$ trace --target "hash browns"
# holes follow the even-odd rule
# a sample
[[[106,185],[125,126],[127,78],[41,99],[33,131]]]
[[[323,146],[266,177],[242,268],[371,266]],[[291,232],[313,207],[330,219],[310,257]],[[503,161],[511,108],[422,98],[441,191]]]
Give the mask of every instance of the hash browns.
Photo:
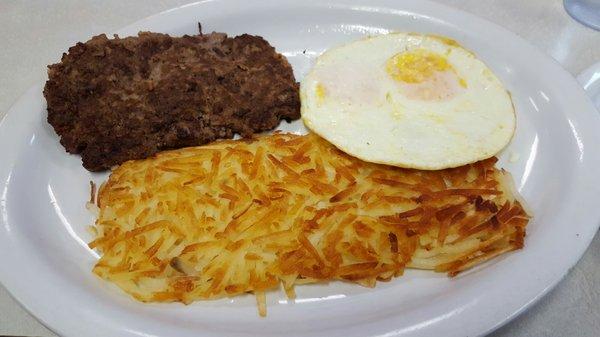
[[[219,141],[206,146],[188,148],[161,153],[150,159],[126,162],[114,171],[99,191],[98,204],[100,211],[96,224],[97,238],[88,245],[103,254],[92,271],[99,276],[114,283],[140,301],[153,302],[178,301],[188,303],[200,299],[212,299],[252,292],[257,295],[261,315],[265,315],[264,292],[282,285],[289,297],[294,298],[294,285],[335,280],[348,281],[371,287],[378,281],[401,275],[406,267],[429,269],[454,275],[500,254],[522,247],[529,217],[510,188],[512,182],[505,172],[494,168],[495,158],[457,168],[438,171],[411,170],[363,162],[340,151],[316,135],[275,134],[244,141]]]

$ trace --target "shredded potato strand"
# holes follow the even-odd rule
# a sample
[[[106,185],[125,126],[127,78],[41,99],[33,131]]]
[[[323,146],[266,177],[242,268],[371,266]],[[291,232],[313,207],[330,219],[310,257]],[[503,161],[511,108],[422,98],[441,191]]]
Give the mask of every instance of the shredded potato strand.
[[[409,170],[363,162],[345,154],[315,135],[276,134],[243,141],[220,141],[207,146],[189,148],[161,153],[150,159],[126,162],[114,171],[98,193],[99,216],[96,222],[97,238],[89,245],[103,254],[93,270],[99,276],[114,283],[137,299],[146,302],[178,301],[188,303],[200,299],[219,298],[254,292],[262,315],[266,314],[265,291],[277,288],[281,283],[288,296],[295,297],[294,285],[345,279],[371,288],[379,280],[386,281],[401,275],[406,267],[434,270],[454,275],[503,253],[521,248],[529,217],[513,193],[509,176],[494,167],[495,158],[457,168],[438,171]]]

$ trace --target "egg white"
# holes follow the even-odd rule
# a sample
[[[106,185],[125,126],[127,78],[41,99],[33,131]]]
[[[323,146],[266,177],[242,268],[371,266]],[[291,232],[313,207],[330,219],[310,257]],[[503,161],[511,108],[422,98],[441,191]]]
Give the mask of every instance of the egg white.
[[[490,69],[472,53],[451,40],[435,36],[406,33],[394,33],[367,38],[331,49],[319,57],[311,70],[301,83],[302,118],[307,127],[347,153],[366,161],[408,168],[435,170],[460,166],[494,156],[510,142],[515,129],[515,113],[510,95]],[[436,80],[428,80],[422,83],[407,83],[393,77],[386,68],[387,62],[396,55],[419,50],[441,56],[451,67],[450,71],[434,72]]]

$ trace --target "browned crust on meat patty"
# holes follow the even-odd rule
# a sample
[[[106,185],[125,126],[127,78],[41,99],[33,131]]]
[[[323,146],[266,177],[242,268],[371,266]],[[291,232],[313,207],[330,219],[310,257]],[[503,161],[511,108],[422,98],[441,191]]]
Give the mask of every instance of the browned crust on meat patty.
[[[84,168],[93,171],[100,171],[132,159],[146,158],[162,150],[205,144],[219,138],[231,138],[236,133],[246,137],[276,127],[281,119],[292,120],[300,117],[298,86],[289,63],[264,38],[245,34],[231,38],[221,33],[202,34],[194,36],[172,37],[165,34],[142,32],[135,37],[109,39],[104,35],[96,36],[84,43],[78,43],[62,56],[61,62],[48,67],[49,78],[43,91],[47,101],[48,121],[60,137],[60,142],[69,153],[81,153]]]

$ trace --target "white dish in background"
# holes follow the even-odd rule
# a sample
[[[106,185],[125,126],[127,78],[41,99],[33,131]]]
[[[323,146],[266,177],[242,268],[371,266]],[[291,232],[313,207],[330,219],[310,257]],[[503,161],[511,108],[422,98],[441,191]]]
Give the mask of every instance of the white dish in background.
[[[453,279],[431,272],[407,271],[406,275],[372,289],[336,282],[326,285],[297,287],[298,299],[295,304],[288,304],[283,293],[268,293],[268,317],[258,318],[254,299],[250,296],[225,300],[196,302],[191,305],[138,303],[112,285],[90,273],[97,256],[85,244],[92,239],[86,228],[94,219],[83,206],[89,197],[89,180],[102,181],[108,174],[91,174],[82,168],[78,156],[67,155],[47,122],[41,84],[31,89],[16,102],[0,125],[0,143],[4,149],[0,163],[0,281],[23,306],[51,329],[66,337],[93,336],[276,336],[472,336],[485,334],[516,316],[551,289],[581,257],[597,230],[599,217],[600,178],[596,173],[600,163],[600,116],[575,80],[555,62],[512,33],[479,18],[441,5],[418,0],[336,1],[326,4],[316,1],[255,1],[248,3],[240,0],[199,2],[155,15],[125,28],[117,33],[129,35],[148,30],[178,35],[195,33],[200,20],[206,33],[214,30],[234,34],[247,33],[262,35],[290,60],[298,79],[307,71],[315,57],[329,47],[370,34],[386,33],[393,30],[427,32],[452,37],[474,52],[492,68],[512,94],[517,114],[517,130],[513,141],[501,155],[500,165],[512,173],[518,189],[527,201],[535,216],[529,227],[524,249],[501,257]],[[298,122],[284,127],[301,132],[302,126]],[[519,160],[513,162],[510,154],[518,154]]]
[[[599,62],[589,67],[577,76],[578,81],[583,87],[587,92],[590,97],[594,103],[597,109],[600,109],[600,62]]]

